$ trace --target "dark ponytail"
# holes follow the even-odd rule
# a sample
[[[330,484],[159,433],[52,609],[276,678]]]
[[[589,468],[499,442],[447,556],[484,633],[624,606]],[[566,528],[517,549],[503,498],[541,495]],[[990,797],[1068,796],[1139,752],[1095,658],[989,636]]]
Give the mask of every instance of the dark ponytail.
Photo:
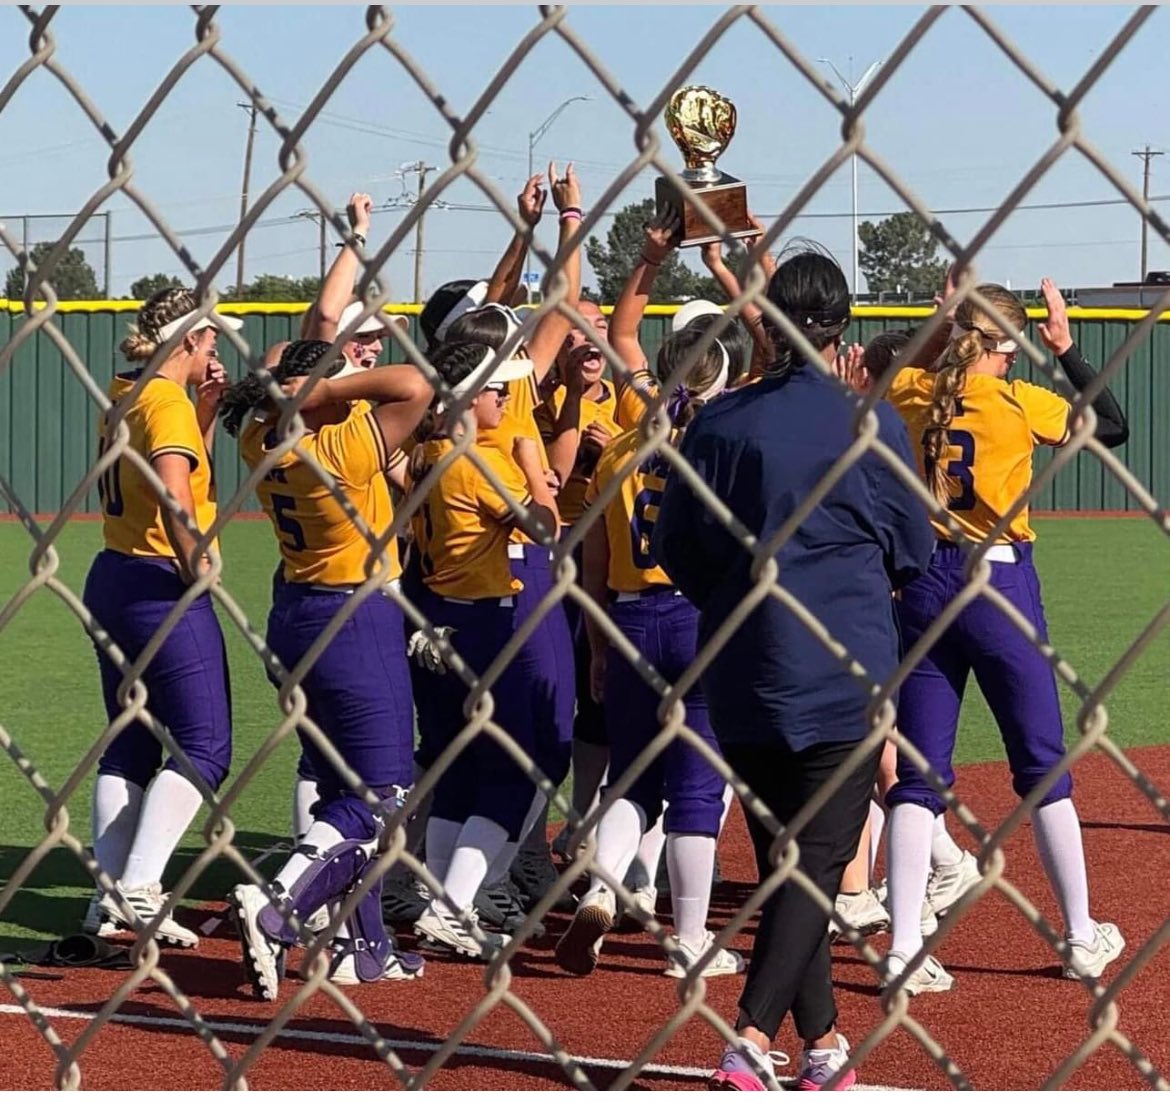
[[[840,339],[850,320],[850,297],[848,285],[840,266],[824,249],[814,243],[800,243],[797,251],[781,262],[769,283],[766,297],[819,352]],[[774,349],[774,357],[764,374],[772,377],[786,375],[803,357],[784,333],[765,316],[765,324]]]
[[[244,421],[250,412],[270,400],[267,380],[254,370],[228,388],[222,398],[218,415],[229,435],[237,437]],[[290,379],[310,374],[322,357],[330,349],[330,342],[313,340],[291,341],[283,350],[278,364],[269,370],[272,379],[279,385]],[[345,364],[344,358],[338,356],[326,372],[327,377],[336,374]]]

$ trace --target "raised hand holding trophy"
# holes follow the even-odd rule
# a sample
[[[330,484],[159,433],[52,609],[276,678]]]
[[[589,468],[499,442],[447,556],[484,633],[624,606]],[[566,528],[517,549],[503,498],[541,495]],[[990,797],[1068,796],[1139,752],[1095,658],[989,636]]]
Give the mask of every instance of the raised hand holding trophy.
[[[737,117],[735,104],[713,89],[703,86],[687,86],[675,92],[668,104],[664,115],[668,133],[683,154],[686,167],[681,175],[688,185],[723,223],[733,237],[755,237],[759,232],[749,219],[745,184],[716,168],[715,162],[731,142],[735,132]],[[680,210],[682,222],[680,247],[695,246],[721,240],[684,194],[680,196],[676,185],[666,177],[659,177],[656,182],[656,206],[660,216],[668,205]]]

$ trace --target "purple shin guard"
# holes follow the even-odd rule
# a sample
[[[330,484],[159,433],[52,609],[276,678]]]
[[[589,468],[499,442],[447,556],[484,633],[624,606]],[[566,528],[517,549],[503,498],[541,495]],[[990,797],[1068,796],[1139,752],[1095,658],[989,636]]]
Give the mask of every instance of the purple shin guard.
[[[354,967],[359,981],[370,982],[380,980],[396,950],[394,942],[385,929],[381,907],[382,878],[379,878],[360,901],[349,919],[349,926],[353,936]]]
[[[270,886],[278,898],[293,911],[303,931],[305,920],[323,906],[339,902],[360,878],[370,859],[366,847],[370,844],[346,839],[323,851],[301,845],[295,851],[310,857],[311,863],[291,887],[286,888],[276,881]],[[298,935],[273,904],[269,903],[261,910],[258,920],[261,929],[272,940],[287,945],[296,943]]]

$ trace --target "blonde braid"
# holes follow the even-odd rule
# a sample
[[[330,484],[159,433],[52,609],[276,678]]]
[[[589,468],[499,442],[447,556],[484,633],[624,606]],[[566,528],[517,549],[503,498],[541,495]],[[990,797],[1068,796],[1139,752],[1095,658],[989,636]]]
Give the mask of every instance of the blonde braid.
[[[158,333],[163,326],[197,309],[198,301],[193,291],[180,287],[163,288],[150,297],[138,311],[136,324],[131,326],[131,332],[121,343],[119,347],[126,359],[131,362],[148,362],[163,342]]]
[[[930,490],[941,504],[946,505],[952,495],[952,486],[946,465],[943,461],[949,442],[947,430],[955,417],[956,400],[961,396],[966,384],[968,369],[978,361],[983,352],[983,335],[977,330],[968,330],[949,344],[936,370],[932,402],[929,412],[930,424],[923,437],[925,465],[929,475]]]

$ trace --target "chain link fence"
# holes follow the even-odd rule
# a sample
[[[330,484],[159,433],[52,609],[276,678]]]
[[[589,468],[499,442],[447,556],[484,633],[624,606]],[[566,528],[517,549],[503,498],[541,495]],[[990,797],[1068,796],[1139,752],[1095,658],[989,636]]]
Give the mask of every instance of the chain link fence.
[[[594,867],[590,830],[670,741],[685,740],[707,759],[775,834],[774,868],[717,936],[716,947],[726,946],[779,884],[795,881],[831,916],[834,906],[798,868],[795,835],[855,766],[887,738],[928,774],[927,761],[897,733],[891,694],[962,609],[978,596],[992,602],[1043,655],[1082,703],[1065,758],[1003,824],[985,824],[931,773],[948,807],[975,839],[983,881],[946,915],[928,947],[942,941],[983,894],[995,891],[1005,896],[1066,963],[1070,948],[1005,870],[1003,846],[1063,771],[1091,750],[1105,753],[1160,818],[1170,821],[1167,800],[1109,736],[1106,698],[1170,615],[1168,603],[1098,685],[1089,685],[991,584],[985,553],[1009,522],[975,547],[951,523],[955,540],[970,549],[969,585],[904,659],[891,681],[879,686],[785,585],[773,556],[854,462],[870,451],[885,460],[939,522],[948,518],[915,475],[878,437],[874,393],[858,401],[854,441],[775,537],[761,543],[706,489],[670,442],[662,398],[653,404],[630,469],[657,451],[751,556],[754,587],[676,685],[665,682],[581,586],[572,552],[620,485],[618,479],[552,549],[556,585],[479,678],[446,645],[452,667],[467,684],[466,726],[417,785],[384,831],[379,858],[328,929],[308,942],[307,983],[287,992],[247,1049],[232,1054],[165,968],[152,936],[164,916],[145,926],[125,908],[137,931],[132,970],[72,1042],[65,1043],[11,968],[0,963],[0,980],[54,1054],[57,1087],[83,1087],[79,1058],[130,997],[148,981],[160,986],[222,1069],[223,1087],[245,1087],[252,1066],[316,991],[323,990],[405,1087],[424,1088],[489,1012],[502,1004],[525,1022],[573,1087],[593,1087],[586,1068],[558,1040],[558,1022],[545,1020],[514,990],[512,965],[558,891]],[[39,524],[5,479],[0,491],[29,534],[29,579],[0,609],[0,631],[11,631],[16,614],[41,589],[61,602],[122,671],[122,709],[64,781],[54,788],[3,727],[0,742],[13,768],[44,801],[44,838],[28,852],[0,894],[0,916],[53,848],[68,848],[105,892],[117,892],[77,829],[70,804],[105,747],[132,721],[144,722],[193,779],[199,776],[169,732],[153,715],[141,674],[182,612],[206,592],[276,683],[283,718],[217,795],[205,787],[204,849],[170,890],[179,902],[211,862],[230,863],[247,882],[266,883],[237,843],[236,805],[279,746],[305,732],[368,803],[378,803],[308,715],[301,679],[360,602],[384,587],[391,567],[387,552],[444,468],[468,452],[469,434],[404,498],[388,531],[369,532],[368,575],[296,669],[284,670],[232,594],[214,542],[250,493],[284,455],[293,450],[344,505],[345,497],[329,474],[298,443],[304,428],[295,400],[284,401],[280,444],[219,509],[213,528],[203,533],[166,493],[146,458],[129,448],[124,410],[189,330],[194,318],[158,350],[131,395],[113,409],[58,326],[53,272],[102,204],[119,192],[143,213],[191,276],[203,318],[213,310],[235,248],[279,195],[295,189],[345,238],[348,229],[309,176],[302,136],[346,76],[366,55],[382,55],[407,72],[450,130],[449,159],[380,249],[361,253],[364,314],[334,341],[334,350],[389,299],[377,276],[430,206],[458,179],[474,185],[516,232],[526,229],[478,161],[475,128],[501,88],[543,39],[557,38],[571,49],[633,124],[634,148],[628,163],[588,206],[602,212],[649,166],[683,187],[672,149],[662,147],[655,127],[671,94],[734,24],[752,23],[841,115],[841,142],[803,185],[754,248],[753,261],[773,247],[825,181],[856,154],[924,221],[960,267],[952,302],[972,298],[1013,331],[978,294],[972,261],[1059,157],[1074,149],[1088,159],[1162,238],[1170,242],[1170,229],[1083,134],[1080,103],[1152,14],[1150,8],[1137,9],[1070,92],[1057,88],[983,11],[968,9],[951,17],[970,19],[1053,105],[1053,140],[969,242],[960,242],[866,141],[865,114],[946,8],[930,8],[915,22],[873,81],[852,105],[829,85],[762,9],[736,6],[720,14],[652,101],[640,106],[575,29],[567,8],[543,8],[467,114],[461,115],[395,36],[391,12],[369,7],[350,47],[299,118],[284,118],[230,53],[212,7],[195,7],[191,41],[123,134],[116,131],[59,56],[52,26],[56,9],[26,9],[29,55],[0,89],[0,114],[33,74],[54,78],[109,145],[108,174],[60,234],[25,285],[26,315],[0,353],[0,373],[10,369],[15,352],[39,331],[48,336],[92,401],[92,415],[109,410],[111,443],[50,522]],[[325,948],[360,896],[399,862],[438,895],[443,889],[406,847],[405,824],[455,756],[473,740],[497,740],[572,825],[577,856],[504,951],[483,969],[484,994],[420,1069],[412,1071],[352,997],[327,977]],[[682,699],[721,644],[760,603],[786,605],[871,695],[870,732],[796,821],[781,825],[688,725]],[[661,697],[661,731],[590,815],[582,818],[494,718],[493,686],[555,601],[578,602]],[[257,108],[279,141],[279,175],[254,202],[205,268],[198,264],[135,181],[133,145],[179,79],[194,66],[218,67]],[[142,654],[128,661],[59,573],[58,534],[102,474],[119,461],[137,467],[196,540],[209,563]],[[1170,289],[1108,361],[1088,393],[1078,396],[1035,344],[1022,337],[1022,353],[1044,368],[1081,415],[1071,439],[1014,505],[1013,516],[1082,450],[1091,453],[1161,527],[1162,507],[1094,436],[1091,402],[1170,305]],[[1117,997],[1170,936],[1170,917],[1105,987],[1086,980],[1094,999],[1082,1041],[1061,1058],[1042,1087],[1058,1088],[1098,1049],[1115,1046],[1150,1086],[1169,1086],[1120,1026]],[[707,999],[706,983],[692,972],[679,986],[677,1008],[612,1081],[613,1089],[628,1088],[685,1023],[698,1017],[729,1041],[736,1034]],[[956,1088],[969,1083],[897,984],[883,996],[884,1019],[852,1052],[852,1068],[899,1027],[909,1032]],[[756,265],[726,315],[661,390],[667,396],[744,306],[752,302],[815,363],[815,352],[765,298],[762,270]],[[535,234],[531,251],[553,274],[544,300],[497,354],[506,359],[549,312],[560,311],[591,333],[588,323],[564,302],[567,285],[544,233]],[[457,416],[466,417],[469,399],[454,399],[408,337],[400,342]],[[943,321],[941,312],[920,329],[908,354],[909,363]],[[22,233],[0,227],[0,240],[12,258],[22,259]],[[258,367],[265,353],[228,334],[244,362]],[[854,933],[849,940],[878,975],[882,958]],[[432,630],[408,599],[387,588],[414,624]],[[603,338],[592,333],[616,375],[628,370]],[[670,933],[652,919],[645,926],[666,951],[675,947]],[[585,240],[598,216],[586,214],[577,240]],[[631,894],[617,884],[620,902],[632,908]]]

